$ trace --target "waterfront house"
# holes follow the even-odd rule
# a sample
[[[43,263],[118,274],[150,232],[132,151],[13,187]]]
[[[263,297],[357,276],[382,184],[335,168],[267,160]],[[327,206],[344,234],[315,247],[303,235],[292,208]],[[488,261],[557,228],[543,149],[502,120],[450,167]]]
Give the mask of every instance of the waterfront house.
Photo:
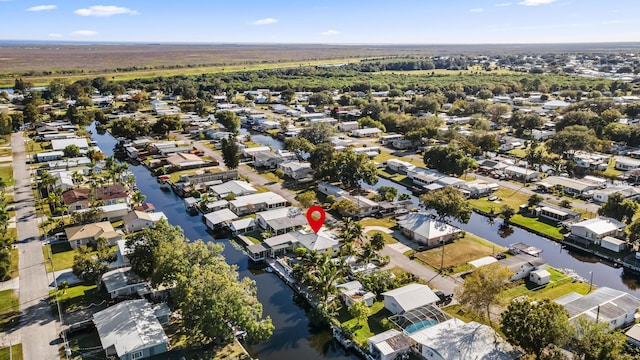
[[[292,233],[292,234],[297,240],[297,247],[303,247],[310,251],[315,251],[320,254],[327,254],[331,256],[339,253],[340,247],[340,242],[335,233],[322,229],[316,233],[314,232],[306,232],[299,230]]]
[[[461,185],[460,189],[467,197],[475,199],[487,196],[498,190],[499,186],[498,184],[494,183],[489,184],[481,180],[475,180],[473,181],[467,182]]]
[[[570,321],[573,321],[579,317],[585,317],[593,321],[608,324],[611,329],[617,329],[631,323],[635,320],[635,316],[640,306],[640,299],[628,293],[607,287],[601,287],[584,296],[574,292],[572,292],[553,301],[559,304],[563,305],[570,315]]]
[[[549,192],[553,190],[554,188],[570,196],[577,197],[588,197],[592,196],[593,191],[599,188],[600,185],[591,181],[574,179],[556,176],[550,176],[541,181],[536,183],[539,190]]]
[[[238,216],[230,210],[225,208],[220,210],[209,213],[204,216],[206,226],[210,229],[213,230],[219,229],[229,222],[238,218]]]
[[[482,359],[505,360],[513,360],[519,358],[523,355],[490,327],[473,321],[466,323],[455,317],[442,322],[422,329],[408,335],[416,345],[414,347],[422,359],[437,360]]]
[[[346,306],[350,307],[357,302],[364,302],[368,307],[372,306],[375,300],[376,296],[375,294],[365,289],[359,281],[355,280],[337,286],[338,291]]]
[[[634,346],[636,347],[640,347],[640,323],[637,323],[631,327],[625,334],[628,342]]]
[[[545,270],[547,265],[546,261],[542,258],[529,255],[530,254],[521,253],[498,260],[501,265],[508,268],[513,272],[511,279],[511,281],[514,281],[528,278],[532,271]]]
[[[95,199],[103,201],[107,205],[111,205],[121,203],[129,203],[129,195],[126,189],[123,185],[119,184],[109,185],[97,188],[94,191],[95,195]]]
[[[381,360],[386,360],[403,359],[410,351],[413,342],[403,333],[395,329],[390,329],[367,339],[369,346],[369,352],[373,355],[374,359]]]
[[[542,202],[533,210],[533,214],[539,217],[541,217],[557,222],[578,221],[581,215],[579,212],[569,209],[558,206],[551,204]]]
[[[101,284],[109,295],[111,299],[115,299],[121,297],[135,296],[136,295],[141,296],[150,292],[148,284],[137,276],[130,267],[123,267],[109,271],[103,274],[100,279]]]
[[[432,247],[456,239],[462,231],[455,227],[438,220],[434,219],[431,215],[422,213],[409,213],[398,218],[398,225],[401,231],[404,235],[417,242]]]
[[[122,239],[123,233],[114,229],[111,223],[107,221],[102,221],[104,222],[93,223],[71,227],[65,229],[65,234],[72,249],[84,245],[94,244],[98,238],[106,238],[110,246],[115,246],[118,240]]]
[[[155,223],[163,219],[168,219],[163,212],[145,212],[134,210],[127,214],[123,219],[123,223],[125,231],[130,234],[141,230],[145,228],[153,227]]]
[[[279,235],[289,231],[297,230],[303,226],[307,225],[307,221],[306,217],[302,212],[300,208],[294,207],[285,207],[257,213],[255,219],[258,226],[262,229],[271,232],[272,235]]]
[[[623,238],[625,235],[624,230],[626,225],[616,219],[604,217],[598,217],[591,219],[585,220],[571,225],[571,237],[575,238],[584,242],[596,244],[600,244],[603,238],[609,236],[617,238]]]
[[[205,213],[208,213],[228,208],[228,201],[224,199],[219,200],[210,202],[206,202],[204,205],[204,209],[203,209]]]
[[[398,314],[404,312],[426,305],[434,304],[440,299],[427,285],[419,284],[410,284],[405,286],[382,293],[384,297],[384,307],[394,314]]]
[[[229,226],[229,230],[235,235],[242,234],[252,231],[256,229],[256,222],[253,218],[246,218],[235,220],[230,222]]]
[[[232,180],[221,184],[210,186],[209,190],[215,195],[219,198],[223,198],[229,195],[233,195],[237,197],[259,193],[252,185],[245,181],[237,180]]]
[[[238,216],[240,216],[270,209],[275,209],[288,206],[287,200],[280,195],[272,192],[265,192],[263,193],[259,193],[237,197],[236,199],[229,201],[229,209],[234,212]]]
[[[259,244],[254,244],[247,247],[247,252],[251,260],[256,261],[261,261],[268,257],[277,257],[302,247],[310,251],[315,251],[320,254],[325,253],[331,256],[339,252],[340,243],[336,235],[328,231],[322,230],[317,233],[308,233],[301,230],[297,230],[268,238]]]
[[[124,301],[93,314],[93,319],[103,348],[107,357],[117,356],[120,360],[137,360],[168,352],[169,340],[155,314],[153,307],[144,299]]]

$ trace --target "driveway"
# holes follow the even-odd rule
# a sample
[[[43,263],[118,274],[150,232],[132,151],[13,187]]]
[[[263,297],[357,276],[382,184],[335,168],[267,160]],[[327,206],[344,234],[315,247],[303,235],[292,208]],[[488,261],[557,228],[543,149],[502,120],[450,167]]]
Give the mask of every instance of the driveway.
[[[20,220],[17,224],[19,259],[19,292],[21,316],[20,324],[16,330],[22,340],[24,360],[59,360],[58,345],[52,345],[54,340],[58,338],[58,323],[52,314],[48,303],[49,289],[49,281],[45,269],[41,243],[39,235],[31,183],[30,170],[26,163],[26,159],[23,132],[12,134],[11,140],[15,183],[14,189],[16,216]]]

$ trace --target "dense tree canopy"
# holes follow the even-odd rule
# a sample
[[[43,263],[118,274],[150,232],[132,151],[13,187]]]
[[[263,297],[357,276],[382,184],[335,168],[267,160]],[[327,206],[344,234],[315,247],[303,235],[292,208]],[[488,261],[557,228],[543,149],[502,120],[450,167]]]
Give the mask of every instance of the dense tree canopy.
[[[435,210],[439,218],[443,220],[455,219],[456,220],[463,223],[467,223],[470,219],[472,211],[472,208],[468,201],[461,191],[448,185],[447,187],[437,190],[421,196],[420,199],[426,208]]]
[[[476,311],[482,311],[486,312],[487,319],[491,322],[490,310],[492,305],[497,304],[501,299],[500,295],[513,274],[509,269],[498,263],[482,266],[478,268],[465,278],[464,284],[456,289],[457,296],[460,303],[465,305]]]
[[[477,163],[472,159],[466,156],[466,155],[462,150],[450,145],[443,147],[434,147],[425,152],[424,157],[424,161],[426,166],[437,170],[445,174],[462,175],[467,171],[476,167],[477,167]]]
[[[609,195],[607,200],[598,210],[599,215],[610,217],[627,224],[631,223],[640,205],[635,201],[626,199],[621,193],[616,192],[616,193]]]

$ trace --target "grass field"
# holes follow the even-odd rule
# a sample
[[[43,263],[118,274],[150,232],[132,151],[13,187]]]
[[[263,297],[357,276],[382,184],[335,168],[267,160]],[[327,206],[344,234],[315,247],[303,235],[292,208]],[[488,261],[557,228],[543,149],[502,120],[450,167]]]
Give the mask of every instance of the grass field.
[[[515,224],[528,229],[534,230],[539,232],[550,236],[555,239],[561,240],[563,237],[559,227],[550,224],[542,221],[537,218],[526,217],[519,214],[515,214],[510,220],[511,223]]]
[[[366,233],[370,237],[379,232],[380,233],[383,235],[385,244],[391,244],[398,243],[398,240],[397,240],[390,234],[380,231],[374,230],[372,230]]]
[[[547,266],[547,270],[551,273],[551,282],[542,288],[533,288],[534,285],[530,284],[522,284],[504,291],[502,295],[508,301],[521,296],[525,296],[532,299],[539,300],[547,298],[554,299],[565,295],[571,292],[576,292],[583,295],[587,294],[589,291],[589,284],[581,282],[573,282],[573,279],[567,275]]]
[[[444,69],[422,70],[417,70],[397,71],[389,70],[378,72],[376,74],[380,73],[383,74],[387,73],[400,74],[410,75],[414,74],[427,75],[433,74],[438,75],[457,75],[461,74],[468,75],[479,73],[484,74],[516,74],[518,73],[509,70],[503,69],[497,69],[489,71],[483,70],[481,66],[471,66],[464,70],[450,70]]]
[[[48,245],[42,247],[43,255],[45,261],[46,267],[46,272],[51,272],[51,264],[49,260],[49,248],[51,247],[54,268],[57,271],[70,268],[73,266],[74,257],[78,252],[72,249],[68,243],[60,243],[56,244]],[[117,246],[113,246],[112,250],[117,250]]]
[[[11,350],[7,347],[0,349],[0,360],[22,360],[23,358],[22,348],[22,344],[12,344]]]
[[[13,325],[17,325],[20,312],[19,303],[19,298],[14,290],[10,289],[8,290],[0,291],[0,331],[7,331],[11,329]]]
[[[19,276],[19,252],[17,248],[15,248],[11,250],[10,260],[9,275],[12,278]]]
[[[81,306],[88,306],[92,304],[100,304],[106,299],[106,295],[101,293],[95,284],[87,285],[82,284],[69,287],[64,292],[59,290],[58,297],[63,312],[74,311]],[[52,311],[56,314],[57,310],[55,306],[56,291],[55,289],[50,291],[50,303],[52,307]]]
[[[482,211],[489,212],[493,209],[495,213],[499,212],[501,206],[505,204],[508,205],[517,211],[520,205],[526,204],[530,196],[530,195],[510,189],[501,187],[492,195],[497,197],[498,199],[494,201],[489,201],[488,198],[472,199],[468,200],[471,206]]]
[[[465,233],[464,237],[456,240],[455,242],[445,245],[444,264],[444,269],[453,269],[461,266],[465,266],[467,262],[486,256],[488,256],[506,250],[502,247],[469,233]],[[416,253],[416,258],[426,264],[436,269],[440,268],[442,260],[442,248],[438,247],[425,251]]]
[[[353,332],[353,340],[359,345],[366,345],[367,341],[367,338],[380,333],[386,330],[381,324],[381,321],[392,314],[384,308],[384,301],[376,301],[370,308],[370,316],[364,321],[352,318],[348,311],[348,308],[345,306],[341,309],[338,315],[338,320],[343,326]]]
[[[6,186],[13,186],[14,184],[13,171],[13,166],[4,164],[0,166],[0,178],[4,181]]]

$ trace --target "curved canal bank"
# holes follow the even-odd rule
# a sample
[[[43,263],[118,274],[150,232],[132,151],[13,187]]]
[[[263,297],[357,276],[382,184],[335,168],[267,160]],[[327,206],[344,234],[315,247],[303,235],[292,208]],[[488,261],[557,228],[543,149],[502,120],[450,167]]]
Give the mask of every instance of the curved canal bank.
[[[263,307],[263,314],[272,318],[275,329],[271,339],[247,347],[253,357],[263,360],[331,359],[342,360],[354,360],[360,358],[347,352],[333,339],[329,328],[314,328],[308,317],[308,308],[304,301],[298,298],[292,289],[274,274],[250,269],[247,256],[227,239],[215,239],[208,233],[200,215],[191,217],[185,210],[182,199],[172,192],[161,191],[160,185],[143,165],[129,166],[135,176],[139,190],[147,196],[146,201],[154,204],[157,210],[165,213],[171,224],[180,226],[184,231],[186,237],[192,240],[200,239],[219,242],[225,245],[224,254],[227,262],[237,266],[240,276],[255,280],[257,287],[257,296]],[[112,155],[116,141],[110,134],[98,135],[93,125],[87,129],[93,133],[92,137],[107,156]]]
[[[541,257],[545,259],[550,266],[559,269],[570,269],[589,282],[593,273],[593,284],[597,286],[605,286],[628,292],[640,298],[640,277],[625,274],[621,268],[615,268],[604,263],[594,256],[589,256],[563,248],[560,243],[526,231],[516,226],[510,226],[511,232],[507,233],[500,229],[502,219],[496,219],[492,222],[488,218],[474,212],[468,224],[452,223],[464,230],[507,248],[512,243],[522,242],[543,250]],[[378,183],[374,186],[363,185],[364,188],[376,189],[382,186],[392,186],[398,189],[399,193],[409,194],[415,206],[419,208],[419,199],[415,196],[405,187],[387,179],[379,178]]]

